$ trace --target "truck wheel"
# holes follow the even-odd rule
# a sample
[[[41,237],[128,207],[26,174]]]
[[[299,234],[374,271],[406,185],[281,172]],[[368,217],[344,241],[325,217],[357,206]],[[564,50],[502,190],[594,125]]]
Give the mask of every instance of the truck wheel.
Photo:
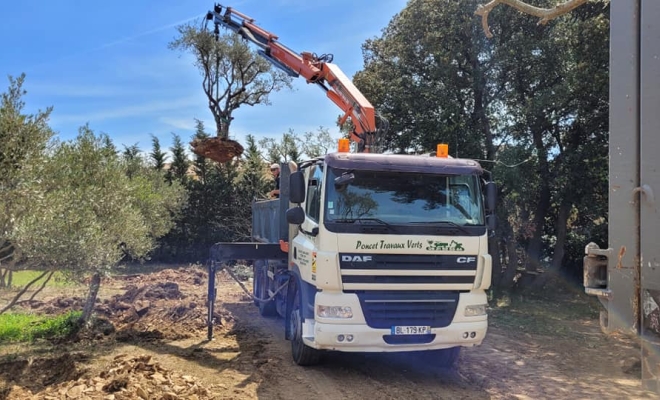
[[[267,265],[255,265],[254,282],[254,296],[261,299],[269,298],[268,289],[268,284]],[[275,316],[277,313],[274,299],[268,302],[254,300],[257,306],[261,316],[268,317]]]
[[[425,352],[424,357],[430,364],[438,367],[450,369],[454,367],[458,360],[460,354],[461,346],[456,347],[436,350],[430,350]]]
[[[290,323],[292,355],[295,363],[302,366],[309,366],[318,364],[321,357],[321,352],[306,345],[303,340],[302,336],[303,330],[303,323],[301,303],[302,303],[302,292],[296,288],[293,297],[293,303],[291,308]]]

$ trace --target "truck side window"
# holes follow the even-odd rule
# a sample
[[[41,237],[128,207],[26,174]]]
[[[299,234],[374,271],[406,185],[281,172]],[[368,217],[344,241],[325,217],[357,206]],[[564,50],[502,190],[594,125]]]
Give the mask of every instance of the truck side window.
[[[309,218],[317,222],[319,221],[320,213],[321,199],[323,176],[323,171],[322,166],[316,165],[311,167],[310,172],[306,200],[306,212]]]

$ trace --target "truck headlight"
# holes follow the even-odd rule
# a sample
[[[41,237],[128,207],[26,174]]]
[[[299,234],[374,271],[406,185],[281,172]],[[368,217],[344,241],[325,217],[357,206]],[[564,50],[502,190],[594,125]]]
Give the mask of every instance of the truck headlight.
[[[480,305],[469,305],[465,307],[464,315],[467,317],[470,317],[486,315],[486,307],[485,303]]]
[[[352,318],[353,316],[351,307],[345,306],[329,306],[317,305],[317,315],[322,318],[341,318],[343,319]]]

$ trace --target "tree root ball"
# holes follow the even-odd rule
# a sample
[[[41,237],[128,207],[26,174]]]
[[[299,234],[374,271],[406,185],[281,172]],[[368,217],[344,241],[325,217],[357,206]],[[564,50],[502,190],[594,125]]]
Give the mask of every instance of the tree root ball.
[[[243,154],[244,150],[243,146],[239,143],[230,139],[218,137],[212,137],[210,138],[193,140],[190,144],[192,148],[193,153],[220,163],[228,162],[234,158]]]

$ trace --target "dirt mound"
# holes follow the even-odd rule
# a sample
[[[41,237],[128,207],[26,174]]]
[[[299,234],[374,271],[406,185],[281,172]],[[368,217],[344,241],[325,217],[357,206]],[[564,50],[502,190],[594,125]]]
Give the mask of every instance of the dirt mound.
[[[185,267],[187,268],[173,269],[165,269],[157,272],[146,274],[125,275],[113,277],[114,280],[121,281],[138,285],[143,285],[148,283],[161,282],[176,282],[180,284],[188,284],[196,286],[200,286],[205,284],[207,280],[207,275],[205,271],[198,267]]]
[[[190,267],[179,269],[167,269],[150,274],[128,275],[115,278],[106,284],[120,289],[124,292],[102,300],[97,300],[95,311],[99,323],[84,331],[80,332],[77,338],[81,340],[98,340],[108,337],[123,341],[177,340],[204,335],[207,327],[207,301],[206,290],[200,287],[206,283],[206,272],[197,267]],[[59,297],[45,302],[36,300],[25,302],[22,306],[36,312],[51,314],[57,314],[72,310],[81,310],[85,299],[78,297]],[[215,326],[225,325],[234,319],[228,311],[219,311],[213,315]]]
[[[204,386],[195,377],[183,375],[167,370],[149,356],[143,355],[133,357],[123,354],[115,357],[110,366],[97,376],[89,378],[79,378],[47,387],[44,391],[34,394],[28,390],[15,386],[7,398],[12,399],[33,399],[37,400],[56,399],[166,399],[170,400],[181,399],[195,399],[202,400],[216,398],[210,388]]]
[[[32,300],[23,301],[20,305],[24,308],[32,310],[37,310],[41,313],[50,315],[59,314],[71,310],[81,310],[84,303],[84,299],[80,297],[69,297],[61,296],[48,301]]]
[[[96,313],[111,321],[116,328],[117,340],[124,341],[165,339],[176,340],[188,338],[200,334],[207,326],[206,296],[201,296],[196,293],[183,294],[176,282],[161,282],[153,284],[146,284],[142,286],[132,285],[127,286],[124,293],[116,295],[96,307]],[[214,317],[216,324],[220,325],[232,319],[230,314],[223,315],[216,313]]]
[[[194,153],[203,157],[208,158],[219,163],[224,163],[229,161],[238,156],[243,155],[244,149],[242,145],[234,140],[217,137],[212,137],[203,140],[197,139],[193,140],[190,144]]]
[[[86,369],[81,367],[81,363],[86,362],[89,358],[81,353],[69,353],[55,357],[51,357],[10,360],[0,362],[0,398],[6,398],[9,393],[15,394],[11,387],[21,387],[27,390],[37,391],[47,386],[57,384],[66,381],[78,379],[86,372]],[[17,397],[8,396],[8,398],[25,399],[29,396],[19,396]]]

